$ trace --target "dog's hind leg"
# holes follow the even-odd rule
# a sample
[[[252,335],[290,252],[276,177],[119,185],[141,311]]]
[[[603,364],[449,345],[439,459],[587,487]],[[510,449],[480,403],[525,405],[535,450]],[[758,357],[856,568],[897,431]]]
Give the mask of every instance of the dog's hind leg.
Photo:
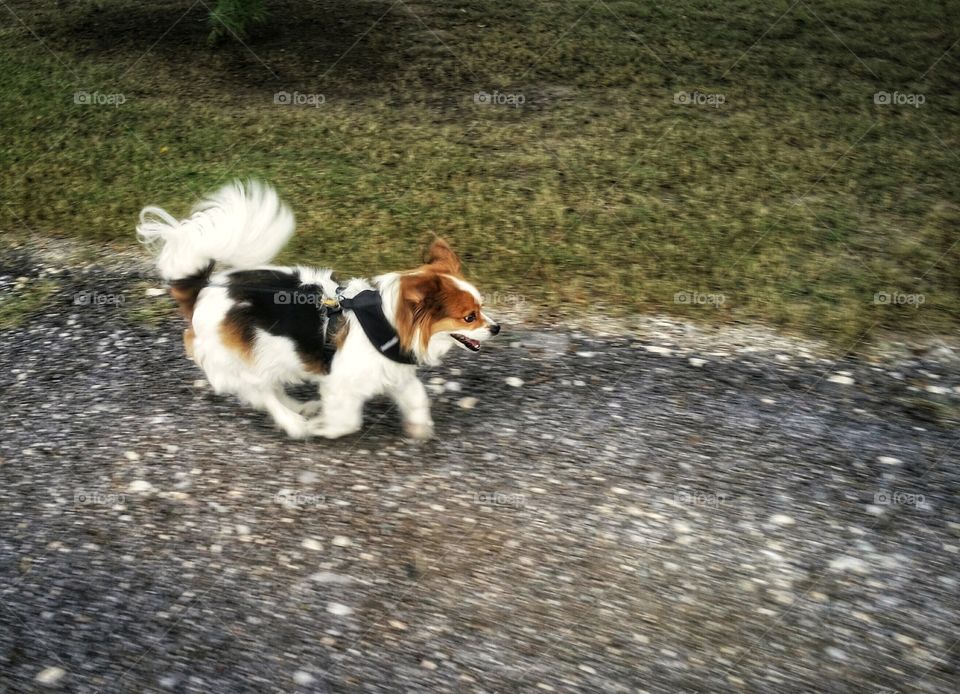
[[[308,437],[310,433],[310,428],[307,420],[294,409],[297,403],[291,398],[280,387],[272,390],[262,391],[255,394],[245,392],[244,397],[254,407],[266,410],[277,426],[285,432],[291,438],[300,439]]]

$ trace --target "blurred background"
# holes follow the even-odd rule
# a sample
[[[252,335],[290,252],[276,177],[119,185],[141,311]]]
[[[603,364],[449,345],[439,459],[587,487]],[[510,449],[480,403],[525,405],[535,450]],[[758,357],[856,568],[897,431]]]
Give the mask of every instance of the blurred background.
[[[132,247],[135,216],[146,203],[183,215],[200,195],[239,175],[273,180],[298,214],[299,231],[286,259],[337,266],[344,275],[410,265],[431,233],[449,237],[465,255],[468,270],[509,302],[522,296],[533,315],[549,318],[599,304],[611,313],[662,312],[717,322],[759,320],[796,333],[824,337],[841,352],[892,328],[929,336],[953,331],[960,315],[958,60],[955,43],[960,7],[950,2],[718,2],[384,2],[60,0],[56,2],[4,0],[0,117],[5,133],[0,156],[0,225],[6,233],[40,239],[62,236],[122,248]]]

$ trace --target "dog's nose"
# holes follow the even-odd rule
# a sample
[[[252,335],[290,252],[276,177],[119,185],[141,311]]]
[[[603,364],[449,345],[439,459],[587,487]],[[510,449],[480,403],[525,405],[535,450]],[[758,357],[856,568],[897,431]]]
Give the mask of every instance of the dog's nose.
[[[492,335],[496,335],[499,333],[501,328],[499,324],[494,324],[489,327],[492,334]]]

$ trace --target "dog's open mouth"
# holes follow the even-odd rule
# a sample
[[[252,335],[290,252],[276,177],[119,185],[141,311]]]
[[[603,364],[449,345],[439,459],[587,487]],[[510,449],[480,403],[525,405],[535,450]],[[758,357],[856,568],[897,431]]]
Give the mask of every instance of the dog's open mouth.
[[[475,352],[480,351],[480,342],[472,339],[460,334],[452,333],[450,336],[470,351]]]

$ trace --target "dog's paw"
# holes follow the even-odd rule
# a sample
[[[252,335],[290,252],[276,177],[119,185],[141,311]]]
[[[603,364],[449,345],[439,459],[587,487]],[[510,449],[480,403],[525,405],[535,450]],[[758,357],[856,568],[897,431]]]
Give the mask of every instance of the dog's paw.
[[[340,438],[357,432],[360,428],[346,428],[327,425],[320,421],[315,420],[310,423],[309,431],[310,435],[330,439]]]
[[[434,428],[432,423],[424,423],[404,422],[403,428],[406,436],[412,439],[419,440],[428,440],[434,438]]]
[[[311,417],[319,413],[322,407],[322,400],[315,400],[302,403],[298,410],[298,413],[305,417]]]

